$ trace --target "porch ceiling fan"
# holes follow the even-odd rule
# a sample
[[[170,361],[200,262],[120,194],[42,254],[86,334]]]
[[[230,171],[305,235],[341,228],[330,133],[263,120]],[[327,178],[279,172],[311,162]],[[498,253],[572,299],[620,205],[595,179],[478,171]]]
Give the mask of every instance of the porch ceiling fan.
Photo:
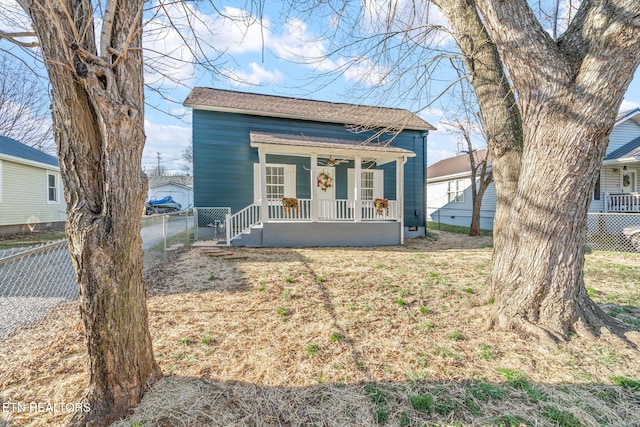
[[[321,166],[332,167],[341,164],[349,162],[349,160],[347,159],[335,159],[331,156],[327,159],[319,159],[318,163],[320,167]]]

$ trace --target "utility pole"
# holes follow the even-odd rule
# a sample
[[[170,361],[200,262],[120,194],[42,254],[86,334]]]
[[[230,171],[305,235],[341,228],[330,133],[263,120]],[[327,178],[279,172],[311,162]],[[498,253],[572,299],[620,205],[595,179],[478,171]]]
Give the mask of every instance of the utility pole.
[[[160,152],[157,152],[157,176],[159,176],[161,175],[160,170],[160,162],[161,156]]]

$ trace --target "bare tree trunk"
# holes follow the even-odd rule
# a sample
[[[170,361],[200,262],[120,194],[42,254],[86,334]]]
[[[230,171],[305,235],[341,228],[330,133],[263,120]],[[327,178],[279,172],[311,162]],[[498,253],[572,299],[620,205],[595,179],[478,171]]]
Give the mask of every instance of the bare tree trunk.
[[[482,168],[484,169],[479,178],[479,186],[474,185],[473,192],[472,220],[470,226],[470,236],[481,236],[481,231],[480,221],[481,219],[481,210],[483,197],[489,184],[493,181],[491,178],[487,176],[486,165]],[[476,180],[473,176],[472,180]]]
[[[148,326],[140,229],[140,220],[146,189],[146,180],[140,165],[145,138],[143,124],[144,107],[141,46],[142,0],[109,1],[106,8],[117,7],[110,35],[110,53],[104,57],[97,56],[93,26],[93,12],[90,0],[76,0],[53,3],[47,0],[20,2],[31,17],[40,42],[52,85],[54,129],[64,184],[68,218],[66,227],[70,251],[80,289],[80,309],[90,361],[90,384],[87,396],[92,411],[77,414],[70,424],[98,426],[107,425],[123,416],[138,403],[147,387],[158,379],[161,373],[154,359]]]
[[[510,216],[511,204],[516,189],[519,176],[523,141],[521,116],[516,103],[515,97],[508,80],[497,48],[476,9],[475,0],[434,0],[434,4],[444,13],[454,30],[454,36],[464,58],[467,70],[474,86],[487,139],[487,145],[492,161],[492,170],[497,202],[494,225],[494,242],[500,243],[503,239],[502,227]]]
[[[583,273],[586,238],[586,218],[593,184],[606,150],[608,136],[613,126],[622,97],[640,60],[640,28],[633,18],[640,15],[640,3],[634,0],[589,1],[583,3],[568,31],[557,41],[552,40],[540,25],[525,1],[477,0],[478,6],[498,46],[518,94],[523,121],[524,147],[520,177],[508,218],[496,218],[504,232],[502,240],[495,242],[491,281],[495,301],[494,310],[496,324],[501,328],[526,331],[547,339],[566,340],[571,332],[590,335],[603,326],[618,328],[588,297],[585,290]]]

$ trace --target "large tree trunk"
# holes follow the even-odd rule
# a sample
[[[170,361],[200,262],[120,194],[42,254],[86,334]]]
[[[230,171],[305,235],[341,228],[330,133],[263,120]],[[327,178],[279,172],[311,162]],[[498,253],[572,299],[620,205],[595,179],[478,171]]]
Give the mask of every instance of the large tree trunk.
[[[583,267],[586,238],[586,220],[592,186],[606,150],[608,136],[613,126],[619,105],[640,59],[640,30],[633,18],[640,15],[640,4],[635,0],[585,1],[570,27],[560,40],[554,42],[539,24],[525,1],[477,0],[478,6],[500,51],[516,91],[523,121],[524,148],[520,178],[508,216],[496,219],[504,231],[502,240],[495,241],[491,280],[496,324],[501,328],[521,330],[557,340],[567,339],[572,331],[588,335],[603,326],[617,327],[588,297],[584,287]]]
[[[143,273],[140,220],[146,189],[146,180],[140,165],[145,138],[143,124],[143,90],[141,37],[143,0],[109,1],[105,7],[115,7],[116,13],[110,33],[110,55],[97,56],[93,25],[93,11],[89,0],[77,0],[52,3],[46,0],[21,1],[33,21],[34,28],[38,34],[52,87],[54,128],[67,204],[67,233],[72,261],[77,275],[80,294],[80,310],[90,362],[90,384],[87,396],[92,411],[75,415],[72,425],[106,425],[123,416],[138,403],[147,387],[160,377],[160,371],[154,359],[148,325]]]
[[[523,139],[522,132],[522,123],[516,100],[503,66],[497,47],[489,35],[481,18],[476,9],[475,0],[432,0],[448,19],[453,29],[456,42],[463,56],[465,64],[475,90],[487,141],[487,145],[492,161],[492,170],[497,202],[494,225],[494,241],[498,244],[504,240],[503,227],[510,215],[511,203],[515,193],[520,172]]]

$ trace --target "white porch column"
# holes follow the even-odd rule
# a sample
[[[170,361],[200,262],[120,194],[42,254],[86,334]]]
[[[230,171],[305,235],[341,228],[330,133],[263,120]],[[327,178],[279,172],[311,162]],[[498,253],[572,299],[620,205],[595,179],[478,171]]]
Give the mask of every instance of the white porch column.
[[[355,155],[354,162],[355,169],[354,174],[354,195],[355,207],[354,218],[355,222],[361,222],[362,218],[361,181],[362,173],[361,174],[362,164],[361,157]]]
[[[400,158],[396,160],[396,194],[397,212],[398,218],[396,218],[400,223],[400,236],[401,244],[404,244],[404,166],[406,162],[406,158]]]
[[[263,223],[267,223],[269,218],[268,205],[267,195],[266,174],[266,154],[263,147],[258,148],[259,160],[260,189],[261,211],[261,220]]]
[[[317,165],[317,160],[318,158],[317,153],[311,153],[311,161],[310,165],[311,169],[310,173],[311,195],[311,218],[312,222],[318,222],[318,214],[319,210],[317,178],[318,174]]]

